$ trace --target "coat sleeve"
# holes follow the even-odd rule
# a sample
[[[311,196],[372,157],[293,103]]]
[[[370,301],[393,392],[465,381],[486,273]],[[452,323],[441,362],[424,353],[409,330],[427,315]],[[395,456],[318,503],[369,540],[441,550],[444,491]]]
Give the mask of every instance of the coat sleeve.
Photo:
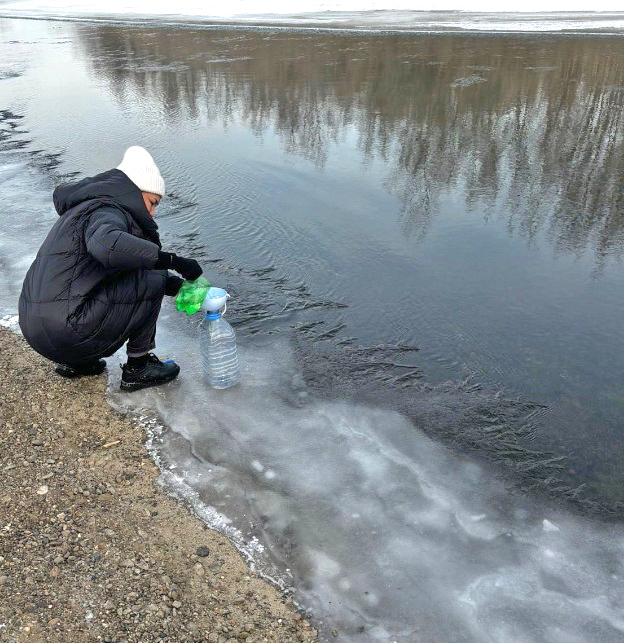
[[[85,230],[85,239],[87,251],[90,255],[105,267],[124,270],[139,269],[150,269],[154,267],[158,258],[158,247],[155,243],[135,236],[128,232],[126,220],[121,212],[113,208],[101,208],[95,212]]]

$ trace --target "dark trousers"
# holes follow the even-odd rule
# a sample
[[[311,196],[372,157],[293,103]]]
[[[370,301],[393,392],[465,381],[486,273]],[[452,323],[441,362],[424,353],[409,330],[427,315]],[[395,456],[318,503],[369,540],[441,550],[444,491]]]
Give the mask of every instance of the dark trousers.
[[[130,334],[126,348],[128,357],[138,357],[146,354],[155,348],[156,325],[162,302],[162,298],[154,302],[154,305],[149,315],[144,321],[142,325]]]

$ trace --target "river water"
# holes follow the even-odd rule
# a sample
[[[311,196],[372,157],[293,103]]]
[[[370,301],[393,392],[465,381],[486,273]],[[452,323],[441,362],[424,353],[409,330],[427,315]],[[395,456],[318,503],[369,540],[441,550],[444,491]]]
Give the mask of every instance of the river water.
[[[23,275],[54,218],[49,193],[57,182],[115,167],[127,146],[140,143],[152,151],[167,182],[168,194],[157,215],[165,249],[198,258],[210,280],[233,294],[227,315],[237,332],[244,381],[237,390],[214,392],[201,383],[195,319],[180,316],[169,301],[162,311],[158,340],[160,355],[175,357],[184,369],[179,382],[126,396],[117,391],[121,354],[109,360],[111,403],[143,416],[167,487],[185,499],[206,521],[228,533],[258,569],[289,590],[326,635],[335,629],[340,640],[623,641],[623,531],[617,523],[624,498],[621,373],[624,356],[622,320],[624,39],[612,36],[406,34],[105,24],[0,19],[0,311],[10,325]]]

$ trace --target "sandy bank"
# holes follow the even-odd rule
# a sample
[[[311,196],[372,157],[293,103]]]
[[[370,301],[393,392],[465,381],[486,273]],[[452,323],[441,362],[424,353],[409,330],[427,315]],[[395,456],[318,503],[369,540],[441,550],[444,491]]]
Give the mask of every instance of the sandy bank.
[[[108,407],[104,396],[106,381],[104,376],[65,381],[54,374],[49,364],[30,350],[22,339],[0,327],[0,349],[3,356],[3,374],[0,380],[0,635],[1,641],[233,641],[316,641],[316,632],[273,587],[253,575],[233,546],[223,536],[206,528],[176,501],[164,495],[155,483],[158,473],[144,448],[142,431]]]

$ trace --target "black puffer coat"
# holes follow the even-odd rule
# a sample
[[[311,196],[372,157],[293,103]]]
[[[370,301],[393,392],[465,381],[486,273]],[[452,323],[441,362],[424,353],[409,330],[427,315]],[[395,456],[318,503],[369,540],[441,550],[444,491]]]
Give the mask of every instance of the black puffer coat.
[[[19,302],[19,321],[24,337],[37,352],[54,362],[75,365],[113,354],[135,330],[142,326],[155,305],[159,304],[165,292],[167,271],[155,270],[160,244],[157,227],[146,209],[141,192],[123,172],[115,169],[73,184],[60,185],[54,192],[54,205],[60,217],[47,236],[26,276]]]

